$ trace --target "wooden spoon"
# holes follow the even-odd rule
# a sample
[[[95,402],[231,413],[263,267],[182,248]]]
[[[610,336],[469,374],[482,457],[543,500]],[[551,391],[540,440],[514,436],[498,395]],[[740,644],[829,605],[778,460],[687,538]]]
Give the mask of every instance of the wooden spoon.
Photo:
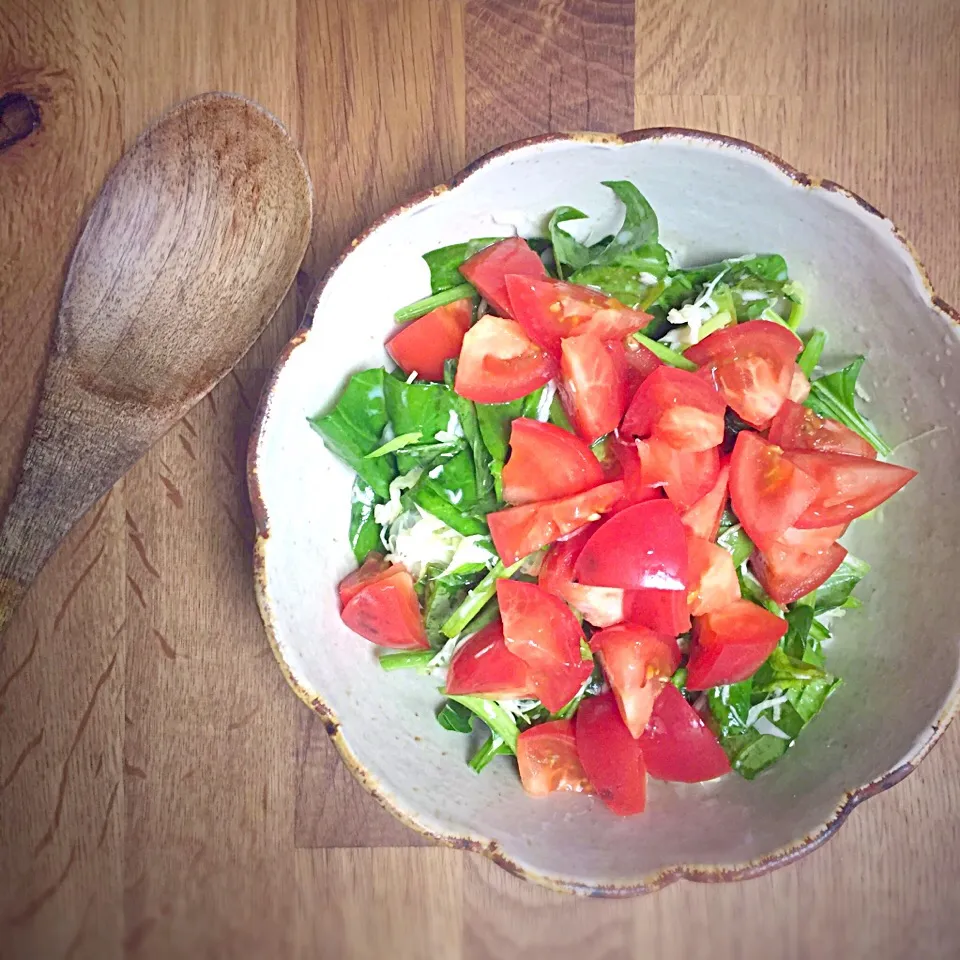
[[[0,530],[0,631],[61,539],[85,513],[129,468],[236,364],[270,321],[296,276],[311,232],[312,203],[309,179],[301,157],[280,124],[258,106],[239,97],[209,93],[179,104],[143,135],[110,173],[75,250],[65,286],[34,432],[24,460],[20,482]]]

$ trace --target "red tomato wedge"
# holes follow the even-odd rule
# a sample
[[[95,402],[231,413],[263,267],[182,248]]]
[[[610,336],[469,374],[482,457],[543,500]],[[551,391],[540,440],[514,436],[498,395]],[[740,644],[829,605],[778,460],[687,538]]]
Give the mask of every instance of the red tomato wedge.
[[[646,788],[646,770],[638,742],[632,737],[621,716],[613,693],[607,692],[583,700],[576,715],[575,728],[577,752],[585,774],[602,801],[615,815],[626,816],[641,813],[645,808]]]
[[[690,630],[691,622],[687,595],[685,591],[671,591],[655,589],[626,590],[624,601],[624,609],[625,619],[629,622],[648,627],[658,634],[675,637]]]
[[[658,368],[647,377],[638,388],[625,415],[620,431],[622,435],[630,435],[642,439],[652,436],[679,450],[694,452],[705,451],[717,446],[723,441],[725,404],[715,389],[694,373],[664,365]]]
[[[405,569],[402,565],[389,563],[380,553],[370,552],[361,567],[351,573],[340,582],[338,589],[341,606],[345,606],[353,596],[360,592],[365,586],[384,578],[399,570]]]
[[[716,483],[720,472],[720,455],[717,447],[704,451],[690,452],[678,450],[661,440],[652,437],[645,441],[637,441],[644,484],[651,486],[662,486],[668,498],[683,512],[687,511],[711,490]]]
[[[443,382],[444,378],[444,360],[459,357],[464,336],[471,326],[473,314],[473,301],[471,297],[438,307],[403,327],[386,342],[387,351],[402,370],[408,375],[416,372],[419,379]]]
[[[750,601],[740,599],[720,610],[700,618],[695,625],[693,646],[688,664],[687,690],[702,690],[738,682],[751,676],[769,656],[787,630],[786,621]]]
[[[649,588],[684,591],[687,585],[687,552],[685,530],[673,505],[663,499],[630,506],[611,517],[596,530],[587,542],[576,561],[577,580],[584,584],[626,589]]]
[[[578,757],[573,720],[561,719],[539,724],[521,732],[517,742],[517,759],[521,781],[525,791],[531,796],[542,797],[554,791],[569,792],[591,792],[591,787]]]
[[[683,524],[696,536],[712,541],[716,539],[728,495],[730,470],[729,461],[725,462],[721,461],[721,468],[713,487],[680,516]]]
[[[623,506],[655,499],[661,499],[664,495],[663,488],[645,483],[643,475],[640,457],[635,442],[611,439],[612,448],[621,468],[624,485],[624,499]]]
[[[700,374],[717,388],[726,401],[743,420],[758,428],[763,428],[777,412],[790,391],[796,358],[802,346],[800,339],[783,325],[771,321],[753,320],[714,332],[698,343],[687,348],[684,356],[700,366]]]
[[[429,645],[411,575],[401,565],[395,565],[386,574],[354,591],[342,609],[341,620],[354,632],[377,645],[399,649],[428,649]]]
[[[738,578],[731,554],[714,542],[691,535],[688,540],[689,558],[689,586],[688,597],[691,616],[700,616],[717,611],[739,599],[741,595]]]
[[[535,278],[546,278],[546,271],[539,257],[522,238],[515,237],[502,240],[487,247],[470,257],[460,268],[460,272],[478,291],[485,300],[502,316],[510,316],[510,302],[506,284],[506,276],[510,274]]]
[[[533,695],[552,713],[556,713],[571,701],[592,673],[593,663],[589,660],[582,660],[576,664],[544,670],[532,670],[534,689]]]
[[[590,586],[574,582],[576,558],[600,522],[595,522],[568,539],[554,544],[544,558],[539,572],[538,583],[541,588],[562,599],[594,626],[603,627],[621,622],[624,618],[624,593],[623,589]]]
[[[534,683],[531,671],[526,661],[510,653],[504,640],[502,623],[497,620],[486,626],[465,642],[455,654],[450,664],[446,682],[446,693],[453,695],[472,695],[481,697],[514,699],[534,696]]]
[[[591,649],[600,656],[605,675],[613,690],[624,722],[634,739],[641,736],[651,715],[655,701],[666,683],[680,664],[680,652],[674,638],[660,636],[643,626],[625,624],[607,628],[595,634],[590,641]]]
[[[649,775],[660,780],[691,783],[709,781],[730,772],[731,768],[727,756],[717,738],[673,684],[667,684],[655,702],[649,724],[639,741]]]
[[[561,344],[560,390],[565,409],[580,436],[591,443],[616,429],[622,416],[626,402],[624,372],[602,340],[590,334],[564,339]]]
[[[508,650],[525,661],[533,668],[545,670],[578,664],[582,659],[580,642],[584,634],[575,616],[563,601],[535,584],[503,579],[499,579],[496,585],[497,596],[503,627],[503,635]]]
[[[867,440],[837,421],[822,417],[791,399],[787,399],[771,423],[768,435],[769,441],[787,450],[803,450],[845,454],[877,459],[877,451]]]
[[[510,441],[510,456],[502,471],[503,493],[505,501],[511,504],[520,504],[569,496],[601,484],[604,478],[600,463],[583,440],[554,425],[526,418],[518,418],[512,422]]]
[[[912,469],[867,458],[836,453],[789,451],[783,455],[799,470],[810,476],[820,486],[817,495],[793,525],[801,529],[817,528],[847,523],[880,505],[918,474]]]
[[[805,401],[809,394],[811,389],[809,380],[800,367],[795,362],[794,366],[790,386],[788,393],[788,400],[794,403],[801,404]]]
[[[506,402],[525,396],[554,377],[556,373],[556,364],[546,352],[527,337],[522,328],[515,321],[490,315],[482,317],[468,330],[463,339],[454,388],[459,395],[480,403]]]
[[[731,459],[730,494],[732,507],[747,533],[756,545],[762,549],[776,541],[788,527],[795,525],[798,519],[817,498],[819,486],[817,480],[787,458],[779,446],[765,442],[758,434],[745,430],[738,433]]]
[[[626,363],[636,376],[640,383],[664,363],[650,349],[635,339],[623,340],[623,356]]]
[[[577,530],[609,510],[622,497],[623,481],[613,481],[569,497],[508,508],[488,514],[487,519],[495,546],[502,561],[509,565]]]
[[[816,552],[809,553],[800,548],[777,543],[766,549],[763,553],[755,552],[751,558],[750,565],[759,582],[769,596],[781,605],[792,603],[819,587],[833,574],[843,561],[848,552],[836,542]]]
[[[646,314],[629,308],[615,299],[599,291],[562,281],[550,279],[534,279],[528,276],[507,276],[505,281],[510,300],[511,314],[524,328],[532,339],[559,358],[561,339],[588,333],[603,340],[622,340],[625,336],[646,326],[651,318]]]

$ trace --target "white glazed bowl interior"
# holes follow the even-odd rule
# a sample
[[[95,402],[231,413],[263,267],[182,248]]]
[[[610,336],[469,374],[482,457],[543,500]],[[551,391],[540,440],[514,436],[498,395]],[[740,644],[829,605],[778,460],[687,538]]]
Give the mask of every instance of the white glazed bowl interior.
[[[826,837],[856,802],[903,777],[933,743],[955,707],[959,656],[954,556],[960,537],[960,512],[953,501],[960,452],[957,326],[889,221],[835,185],[814,182],[746,144],[686,131],[647,131],[624,138],[547,137],[498,151],[446,187],[412,201],[375,224],[329,273],[312,318],[289,347],[266,394],[251,451],[251,487],[258,520],[257,578],[260,604],[278,659],[298,693],[319,711],[352,770],[394,813],[431,836],[492,854],[503,866],[559,889],[615,895],[650,889],[674,878],[735,878],[787,861]],[[335,587],[355,564],[347,540],[352,472],[328,453],[305,419],[333,403],[349,373],[386,362],[383,346],[396,308],[429,292],[422,252],[477,235],[543,234],[545,216],[559,204],[572,204],[594,217],[597,238],[616,222],[617,205],[601,180],[630,179],[646,194],[660,218],[662,241],[686,265],[747,253],[781,252],[809,295],[808,322],[829,330],[826,366],[866,351],[868,360],[862,379],[873,420],[896,450],[893,459],[920,471],[919,477],[872,518],[856,524],[845,545],[874,566],[858,592],[866,606],[837,623],[828,666],[847,681],[784,759],[752,783],[732,775],[704,786],[650,782],[646,814],[619,820],[592,797],[561,795],[537,801],[523,794],[513,763],[504,758],[478,776],[466,764],[469,738],[440,729],[433,716],[440,699],[434,680],[378,668],[375,649],[341,625]]]

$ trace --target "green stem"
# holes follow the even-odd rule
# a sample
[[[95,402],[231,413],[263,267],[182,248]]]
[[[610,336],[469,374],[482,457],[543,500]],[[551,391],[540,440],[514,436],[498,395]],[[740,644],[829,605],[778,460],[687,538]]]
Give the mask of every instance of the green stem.
[[[634,338],[646,347],[666,364],[689,371],[694,371],[698,369],[697,365],[659,341],[654,340],[641,333],[633,333]]]
[[[525,558],[504,569],[502,561],[498,562],[467,596],[461,604],[442,625],[442,633],[449,638],[457,637],[477,615],[496,592],[496,581],[503,578],[508,578],[520,568]]]
[[[797,360],[798,365],[808,379],[810,379],[819,361],[826,342],[826,332],[821,329],[815,329],[809,337]]]
[[[468,297],[476,297],[475,288],[468,283],[464,283],[424,298],[396,311],[394,316],[397,323],[403,323],[421,317],[437,307],[443,306]]]
[[[498,755],[511,754],[510,750],[499,737],[491,734],[470,760],[469,765],[475,772],[479,773]]]
[[[516,752],[517,741],[519,730],[513,716],[505,710],[495,701],[468,695],[460,696],[447,694],[447,698],[464,706],[473,712],[481,719],[512,753]]]
[[[379,660],[380,666],[387,671],[406,669],[425,670],[431,661],[437,654],[437,650],[425,650],[423,651],[393,653],[380,655]]]

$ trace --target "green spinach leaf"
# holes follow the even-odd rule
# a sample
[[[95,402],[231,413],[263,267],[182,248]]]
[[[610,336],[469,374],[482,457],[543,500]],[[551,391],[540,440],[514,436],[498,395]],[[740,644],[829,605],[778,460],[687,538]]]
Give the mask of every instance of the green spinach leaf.
[[[838,421],[863,437],[883,455],[888,455],[893,451],[878,434],[870,423],[856,410],[856,384],[866,357],[861,355],[841,370],[812,381],[810,393],[805,402],[806,406],[818,414]]]
[[[866,562],[848,554],[838,568],[816,591],[814,608],[815,614],[819,614],[843,607],[851,597],[851,593],[860,581],[870,570],[870,565]]]
[[[434,294],[462,285],[465,281],[459,269],[462,264],[476,253],[503,238],[491,238],[477,238],[461,243],[445,246],[428,252],[422,256],[430,269],[431,289]]]
[[[485,522],[473,514],[477,504],[477,487],[473,460],[468,450],[463,449],[451,457],[443,457],[422,475],[410,493],[413,502],[463,535],[468,536],[489,533]]]
[[[380,445],[380,439],[388,421],[386,401],[386,383],[392,380],[381,367],[354,374],[348,382],[335,407],[326,415],[309,418],[310,425],[323,439],[325,446],[346,463],[371,486],[378,498],[387,499],[389,483],[397,473],[396,462],[392,454],[369,460],[365,458]]]
[[[351,514],[349,532],[349,538],[357,563],[361,565],[372,550],[381,550],[381,527],[374,519],[374,507],[383,501],[377,497],[372,487],[363,478],[358,476],[354,483],[351,500]]]

